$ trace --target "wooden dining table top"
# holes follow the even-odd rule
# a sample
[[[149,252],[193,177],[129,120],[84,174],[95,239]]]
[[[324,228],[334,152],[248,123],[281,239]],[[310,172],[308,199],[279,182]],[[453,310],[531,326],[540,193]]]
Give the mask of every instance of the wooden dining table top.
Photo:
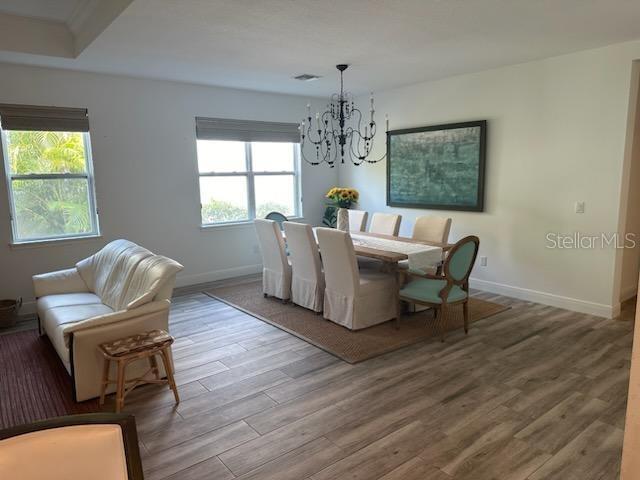
[[[397,263],[409,259],[407,254],[358,245],[359,244],[354,243],[354,250],[356,255],[376,259],[388,263]],[[378,238],[416,244],[432,246],[441,248],[444,251],[448,251],[453,245],[418,240],[407,237],[396,236],[372,233],[368,232],[352,232],[360,236]]]
[[[359,245],[354,242],[354,251],[357,256],[371,258],[388,263],[396,264],[401,261],[408,259],[408,254],[402,253]],[[453,244],[433,242],[418,240],[407,237],[396,236],[365,232],[351,232],[360,236],[367,236],[371,237],[424,245],[432,246],[441,248],[444,253],[453,247]]]

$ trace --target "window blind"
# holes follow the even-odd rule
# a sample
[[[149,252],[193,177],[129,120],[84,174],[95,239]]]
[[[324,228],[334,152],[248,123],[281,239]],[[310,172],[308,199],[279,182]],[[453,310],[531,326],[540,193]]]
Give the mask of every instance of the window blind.
[[[89,132],[89,127],[88,113],[87,109],[44,106],[20,105],[0,104],[0,124],[4,130],[47,131],[80,132]]]
[[[225,140],[251,142],[283,142],[298,143],[300,140],[300,134],[297,123],[286,123],[220,119],[214,118],[196,117],[196,138],[202,140]]]

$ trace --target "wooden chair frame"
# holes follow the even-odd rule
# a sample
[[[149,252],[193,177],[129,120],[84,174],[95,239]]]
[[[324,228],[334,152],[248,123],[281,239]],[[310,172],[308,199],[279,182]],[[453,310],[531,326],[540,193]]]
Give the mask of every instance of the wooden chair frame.
[[[46,430],[71,426],[86,425],[101,425],[108,424],[112,425],[116,424],[121,427],[128,478],[130,480],[144,480],[143,471],[139,448],[138,437],[134,415],[124,414],[100,413],[91,413],[58,417],[32,423],[17,426],[2,430],[0,430],[0,441],[26,434]],[[70,452],[70,457],[78,452]]]
[[[448,253],[442,268],[442,274],[421,274],[416,272],[404,271],[401,274],[421,278],[437,280],[445,280],[446,284],[439,293],[438,296],[442,299],[442,303],[435,303],[422,301],[399,295],[400,300],[433,308],[435,312],[435,321],[440,332],[441,341],[444,341],[445,335],[445,326],[444,324],[448,307],[462,304],[463,308],[464,324],[464,328],[465,334],[468,334],[469,325],[468,312],[468,279],[475,263],[479,248],[479,238],[476,236],[466,236],[455,244]],[[475,250],[468,270],[462,279],[457,280],[452,277],[450,271],[450,260],[458,249],[470,242],[475,243]],[[467,294],[465,299],[452,302],[447,302],[447,298],[450,291],[454,285],[460,286]]]

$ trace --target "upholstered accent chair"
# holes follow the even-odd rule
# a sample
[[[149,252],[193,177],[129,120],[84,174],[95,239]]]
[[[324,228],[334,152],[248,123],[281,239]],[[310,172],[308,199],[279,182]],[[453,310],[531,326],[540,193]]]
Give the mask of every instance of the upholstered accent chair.
[[[396,301],[397,283],[394,275],[386,273],[366,270],[359,271],[352,241],[349,233],[327,228],[317,228],[317,233],[325,274],[324,318],[332,321],[353,330],[357,330],[378,324],[398,317],[398,306]]]
[[[362,232],[366,231],[366,226],[368,218],[368,212],[359,210],[348,210],[349,220],[349,232]]]
[[[40,333],[48,336],[68,372],[72,376],[76,400],[80,401],[100,396],[103,361],[97,348],[99,344],[148,330],[158,329],[168,331],[169,308],[176,275],[183,267],[173,260],[153,253],[129,241],[121,239],[110,243],[97,253],[77,263],[74,268],[33,276]],[[146,370],[146,364],[131,364],[131,374],[142,373]]]
[[[263,260],[263,293],[265,296],[272,296],[280,299],[284,302],[288,301],[291,296],[291,278],[292,272],[286,252],[284,239],[278,223],[274,220],[260,219],[255,219],[254,223]]]
[[[292,271],[291,301],[295,304],[317,312],[322,312],[325,285],[324,276],[318,246],[311,225],[292,222],[284,222],[284,228]]]
[[[368,232],[393,236],[398,236],[402,217],[398,214],[380,213],[379,212],[372,215],[371,223]]]
[[[39,480],[43,479],[52,480],[87,479],[96,480],[143,480],[143,473],[135,422],[133,415],[111,414],[101,413],[60,417],[19,426],[0,431],[0,479]]]
[[[475,236],[468,236],[456,243],[450,251],[444,263],[442,276],[409,270],[407,275],[415,277],[415,280],[408,283],[400,291],[400,300],[430,307],[435,309],[435,319],[443,342],[445,337],[445,324],[447,311],[451,306],[462,305],[464,318],[464,331],[468,334],[468,302],[469,298],[468,285],[468,280],[477,256],[479,245],[479,239]]]
[[[280,229],[282,230],[283,228],[283,223],[288,220],[286,216],[280,212],[272,211],[265,216],[265,219],[270,220],[272,220],[278,223]]]

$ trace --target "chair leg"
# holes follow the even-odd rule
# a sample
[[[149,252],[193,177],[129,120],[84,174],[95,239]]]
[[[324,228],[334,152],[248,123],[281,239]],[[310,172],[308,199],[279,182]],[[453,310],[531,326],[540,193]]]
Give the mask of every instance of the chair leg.
[[[174,394],[176,404],[179,404],[180,402],[178,391],[175,381],[173,371],[173,367],[168,354],[168,348],[165,348],[160,352],[164,366],[167,377],[168,382],[170,387]]]
[[[117,361],[117,381],[116,404],[116,413],[120,413],[121,410],[124,404],[125,382],[126,362],[121,360]]]
[[[158,367],[157,359],[155,355],[155,354],[148,357],[148,359],[151,370],[155,378],[155,379],[159,380],[161,378],[160,375]]]
[[[107,386],[108,386],[108,380],[110,365],[110,360],[105,357],[103,365],[103,373],[100,398],[99,404],[104,405]]]
[[[469,327],[468,308],[468,303],[466,300],[463,304],[463,306],[464,328],[465,334],[468,334]]]

